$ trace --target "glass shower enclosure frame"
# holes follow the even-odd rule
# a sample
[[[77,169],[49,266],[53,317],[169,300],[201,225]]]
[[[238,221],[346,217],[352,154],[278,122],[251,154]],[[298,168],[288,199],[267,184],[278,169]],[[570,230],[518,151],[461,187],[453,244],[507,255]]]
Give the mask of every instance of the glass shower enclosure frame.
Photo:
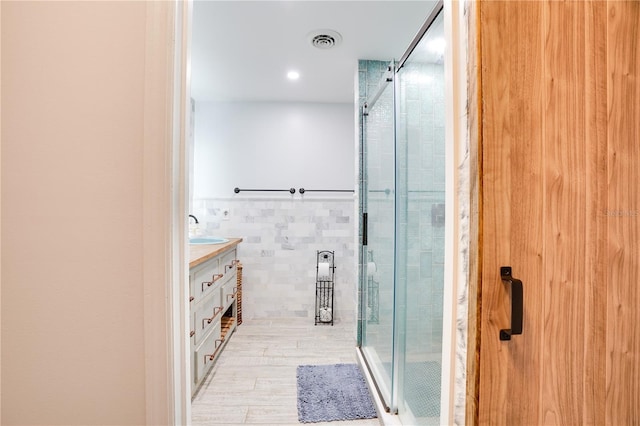
[[[362,211],[362,244],[360,248],[360,286],[358,336],[359,349],[373,379],[381,399],[389,412],[398,414],[403,424],[439,424],[442,393],[443,324],[445,203],[445,125],[444,38],[442,2],[439,2],[401,59],[390,62],[375,94],[366,100],[361,113],[360,203]]]

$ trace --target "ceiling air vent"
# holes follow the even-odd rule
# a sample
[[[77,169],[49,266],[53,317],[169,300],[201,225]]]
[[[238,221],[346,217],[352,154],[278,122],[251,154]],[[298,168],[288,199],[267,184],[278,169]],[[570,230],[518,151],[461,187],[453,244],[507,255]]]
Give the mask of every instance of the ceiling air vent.
[[[308,38],[313,46],[319,49],[324,49],[322,50],[330,49],[337,46],[341,43],[342,39],[341,35],[337,32],[332,30],[323,29],[314,31],[308,34]]]

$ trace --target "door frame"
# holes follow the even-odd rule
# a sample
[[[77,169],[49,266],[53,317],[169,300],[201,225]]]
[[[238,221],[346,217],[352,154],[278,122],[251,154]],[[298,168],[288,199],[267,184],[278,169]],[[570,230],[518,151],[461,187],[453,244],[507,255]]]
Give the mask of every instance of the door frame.
[[[148,2],[146,55],[154,65],[165,64],[165,74],[153,73],[161,67],[147,69],[145,92],[145,130],[162,118],[166,123],[161,146],[145,132],[145,160],[158,157],[165,161],[146,162],[142,169],[145,176],[145,209],[156,214],[158,222],[144,229],[145,252],[152,259],[145,267],[145,341],[147,352],[145,380],[148,424],[190,424],[190,375],[188,357],[188,270],[186,232],[189,178],[185,165],[187,148],[186,131],[190,118],[190,63],[192,0],[173,0],[169,2]],[[474,221],[478,219],[474,195],[474,152],[478,147],[473,138],[477,117],[472,116],[474,108],[466,107],[477,100],[467,81],[467,69],[473,71],[466,42],[476,29],[469,17],[476,3],[470,0],[444,0],[445,42],[450,48],[445,51],[445,89],[447,98],[445,131],[446,147],[446,203],[445,221],[452,224],[445,231],[445,284],[443,329],[443,364],[441,418],[442,424],[463,423],[473,419],[465,414],[465,401],[470,401],[464,384],[456,385],[456,377],[466,371],[468,384],[474,369],[474,350],[467,351],[467,320],[475,319],[471,302],[466,313],[467,300],[473,301],[474,262]],[[157,275],[157,263],[153,259],[162,261],[165,266],[162,276]],[[475,335],[470,332],[474,323],[470,323],[469,343]],[[460,172],[469,174],[470,179],[461,178]],[[163,94],[162,100],[153,97],[158,94]]]
[[[144,293],[145,391],[146,425],[190,424],[190,372],[188,330],[188,260],[186,206],[188,179],[186,168],[186,126],[189,121],[190,109],[187,105],[190,98],[188,65],[192,0],[173,0],[164,2],[146,2],[144,111],[143,126],[144,149],[142,169],[143,177],[143,222],[142,229],[144,258],[142,284]]]
[[[470,424],[466,414],[468,370],[474,366],[469,366],[470,355],[467,344],[471,327],[471,288],[474,257],[473,246],[475,239],[473,228],[475,211],[473,199],[474,143],[472,128],[474,122],[473,93],[469,74],[475,70],[470,60],[468,37],[475,29],[469,25],[470,16],[477,2],[470,0],[444,0],[444,19],[445,41],[449,48],[445,50],[445,81],[446,107],[445,140],[446,177],[445,222],[453,224],[445,228],[445,251],[444,282],[449,284],[444,286],[442,383],[441,424]]]
[[[467,124],[466,128],[468,143],[468,176],[469,214],[468,257],[469,261],[467,273],[468,279],[468,291],[467,334],[465,416],[467,426],[477,425],[479,413],[479,397],[480,375],[479,365],[480,345],[480,325],[482,261],[482,244],[481,227],[482,207],[482,187],[481,168],[482,132],[481,75],[480,14],[480,2],[469,1],[463,25],[468,29],[466,35],[467,53],[465,75],[467,79],[467,91],[466,96],[468,107]]]

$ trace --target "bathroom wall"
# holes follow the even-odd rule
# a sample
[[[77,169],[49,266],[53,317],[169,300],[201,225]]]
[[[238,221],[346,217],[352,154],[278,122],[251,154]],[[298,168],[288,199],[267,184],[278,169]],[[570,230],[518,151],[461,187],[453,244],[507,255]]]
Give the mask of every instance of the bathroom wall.
[[[149,209],[168,199],[169,185],[161,177],[169,156],[170,131],[165,120],[171,102],[167,100],[172,41],[171,3],[167,2],[2,2],[1,6],[2,72],[1,114],[2,128],[1,257],[2,313],[1,392],[3,425],[115,425],[172,424],[167,345],[167,256],[162,245],[168,232],[163,209]]]
[[[354,176],[353,123],[353,108],[352,104],[272,102],[242,102],[232,103],[196,102],[194,165],[194,198],[228,197],[234,195],[233,188],[287,189],[291,187],[314,189],[353,189]]]
[[[335,250],[336,272],[336,299],[334,308],[335,320],[354,322],[356,308],[356,274],[354,205],[355,193],[312,193],[302,194],[251,192],[234,193],[232,188],[277,189],[354,189],[354,117],[352,104],[278,103],[224,103],[196,102],[195,137],[195,180],[192,212],[202,223],[198,232],[209,235],[241,237],[245,240],[239,245],[239,257],[243,264],[243,316],[257,318],[280,317],[304,317],[314,321],[316,257],[317,250]]]

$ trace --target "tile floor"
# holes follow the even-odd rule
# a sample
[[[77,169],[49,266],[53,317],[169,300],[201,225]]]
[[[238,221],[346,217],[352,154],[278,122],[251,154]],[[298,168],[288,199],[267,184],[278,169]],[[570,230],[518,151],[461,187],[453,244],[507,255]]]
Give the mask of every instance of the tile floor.
[[[196,426],[205,425],[231,425],[254,424],[279,426],[298,425],[297,408],[296,367],[302,364],[356,363],[355,334],[355,324],[337,323],[333,326],[322,325],[314,326],[312,320],[306,319],[246,320],[237,328],[192,402],[192,424]],[[347,426],[380,426],[378,419],[323,423],[311,423],[308,425]]]

